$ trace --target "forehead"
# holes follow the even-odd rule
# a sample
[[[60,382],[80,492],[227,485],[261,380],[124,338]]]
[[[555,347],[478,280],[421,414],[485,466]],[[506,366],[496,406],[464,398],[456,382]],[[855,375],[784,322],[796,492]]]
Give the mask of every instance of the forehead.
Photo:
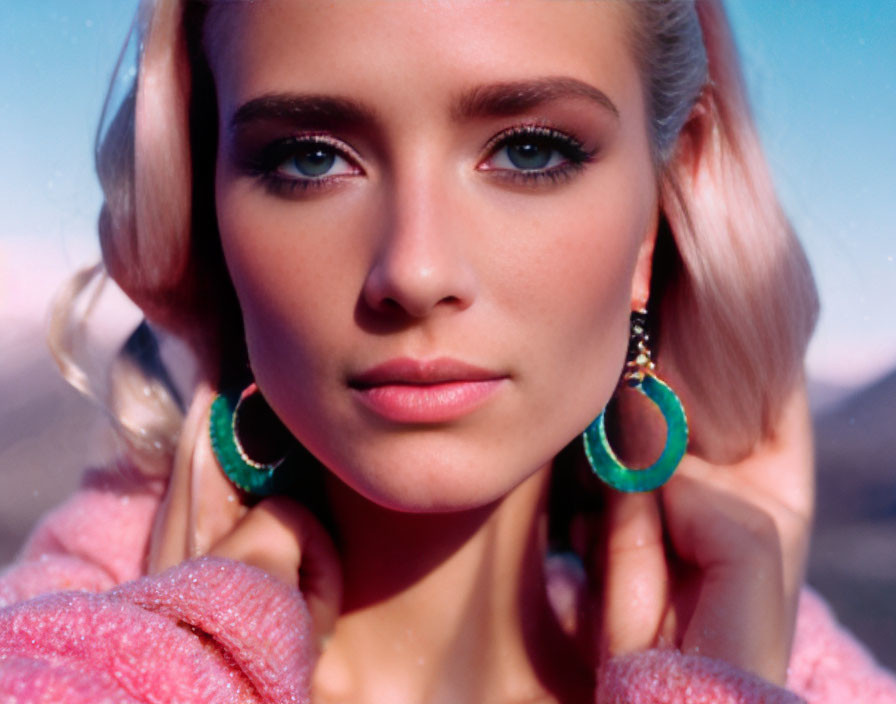
[[[257,95],[296,91],[360,97],[374,103],[437,104],[471,85],[513,81],[550,76],[566,76],[597,86],[625,111],[626,106],[640,103],[640,83],[631,49],[629,8],[624,0],[306,0],[261,0],[254,2],[218,1],[213,7],[205,26],[205,41],[224,114]]]

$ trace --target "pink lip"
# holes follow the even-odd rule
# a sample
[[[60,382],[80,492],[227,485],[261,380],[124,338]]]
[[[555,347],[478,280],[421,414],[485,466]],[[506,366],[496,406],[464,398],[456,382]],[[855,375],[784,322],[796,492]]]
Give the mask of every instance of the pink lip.
[[[376,366],[350,379],[349,386],[362,404],[387,420],[403,423],[439,423],[454,420],[473,411],[494,394],[508,376],[449,358],[422,361],[406,358],[398,358]]]

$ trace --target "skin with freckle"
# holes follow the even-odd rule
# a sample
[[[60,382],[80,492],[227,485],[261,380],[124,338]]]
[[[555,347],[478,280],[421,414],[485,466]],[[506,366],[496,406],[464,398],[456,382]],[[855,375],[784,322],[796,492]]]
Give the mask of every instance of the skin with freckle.
[[[401,510],[451,511],[492,502],[545,464],[595,417],[613,392],[623,360],[628,315],[634,297],[645,295],[649,270],[638,254],[652,245],[657,196],[637,67],[628,52],[619,50],[626,17],[613,5],[552,4],[551,12],[520,12],[518,5],[465,4],[455,10],[430,13],[409,2],[379,13],[376,3],[346,4],[273,2],[225,9],[209,54],[220,100],[220,139],[216,183],[218,220],[226,258],[243,310],[251,362],[260,389],[297,438],[346,483],[377,503]],[[453,358],[489,371],[501,382],[474,410],[449,423],[419,426],[388,423],[349,394],[352,377],[392,358]],[[252,120],[233,121],[247,103],[275,95],[350,97],[364,113],[342,129],[325,130],[326,148],[339,151],[323,186],[288,193],[263,186],[245,163],[264,145],[300,134],[320,135],[313,116],[286,120],[258,110]],[[532,126],[557,132],[591,155],[582,169],[561,170],[566,157],[553,143],[554,179],[513,181],[511,154],[489,145],[509,129]],[[507,87],[502,95],[509,107],[463,113],[483,87],[565,80],[607,97],[603,102],[572,88],[515,110],[509,98],[527,86]],[[423,36],[442,38],[430,53],[419,54]],[[483,34],[470,28],[490,24],[509,30]]]

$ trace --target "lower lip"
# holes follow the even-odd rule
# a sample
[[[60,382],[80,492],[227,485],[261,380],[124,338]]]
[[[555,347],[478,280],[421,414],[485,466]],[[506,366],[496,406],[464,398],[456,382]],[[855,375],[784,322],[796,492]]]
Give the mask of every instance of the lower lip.
[[[354,394],[368,408],[388,420],[401,423],[443,423],[457,419],[475,410],[497,391],[505,379],[500,378],[477,381],[465,381],[449,382],[430,385],[381,385],[363,389],[353,389]]]

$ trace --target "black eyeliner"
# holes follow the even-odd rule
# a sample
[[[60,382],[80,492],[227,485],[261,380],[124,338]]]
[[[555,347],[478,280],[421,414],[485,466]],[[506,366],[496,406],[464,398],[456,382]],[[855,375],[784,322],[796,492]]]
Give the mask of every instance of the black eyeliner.
[[[521,185],[536,186],[543,184],[560,184],[568,181],[594,160],[598,149],[586,150],[582,142],[565,132],[547,126],[530,124],[510,128],[496,135],[486,143],[485,150],[490,158],[506,147],[527,141],[537,142],[560,153],[565,160],[561,165],[540,169],[522,169],[490,168],[485,171],[498,177]]]
[[[306,192],[330,186],[348,176],[348,174],[314,177],[293,177],[282,174],[278,171],[289,159],[294,157],[304,149],[315,146],[324,146],[361,172],[357,164],[358,160],[342,142],[320,133],[291,136],[276,140],[247,155],[237,158],[237,166],[247,174],[258,179],[268,191],[276,195],[291,195],[298,191]]]

